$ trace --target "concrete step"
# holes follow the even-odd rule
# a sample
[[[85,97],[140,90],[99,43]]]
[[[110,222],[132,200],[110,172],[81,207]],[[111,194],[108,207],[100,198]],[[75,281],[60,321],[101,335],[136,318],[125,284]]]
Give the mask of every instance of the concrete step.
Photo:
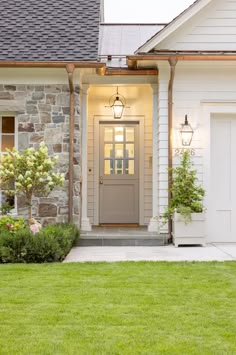
[[[115,231],[108,231],[104,232],[100,231],[82,232],[80,238],[77,243],[77,246],[85,247],[90,246],[162,246],[167,244],[168,239],[168,235],[163,234],[159,235],[155,233],[150,233],[146,231],[136,231],[132,230],[124,231],[117,230]]]

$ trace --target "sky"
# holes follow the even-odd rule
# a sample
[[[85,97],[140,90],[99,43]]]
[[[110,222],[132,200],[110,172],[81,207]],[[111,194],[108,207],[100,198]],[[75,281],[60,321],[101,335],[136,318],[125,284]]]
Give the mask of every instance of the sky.
[[[194,2],[194,0],[129,0],[104,0],[105,14],[105,22],[112,23],[165,23],[169,22]]]

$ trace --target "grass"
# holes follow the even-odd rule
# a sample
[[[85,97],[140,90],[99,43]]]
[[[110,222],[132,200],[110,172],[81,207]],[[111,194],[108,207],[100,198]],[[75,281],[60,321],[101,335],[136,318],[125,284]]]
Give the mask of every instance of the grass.
[[[236,262],[216,263],[151,263],[146,262],[126,263],[47,264],[35,265],[0,265],[0,354],[54,355],[63,354],[195,354],[236,354]]]

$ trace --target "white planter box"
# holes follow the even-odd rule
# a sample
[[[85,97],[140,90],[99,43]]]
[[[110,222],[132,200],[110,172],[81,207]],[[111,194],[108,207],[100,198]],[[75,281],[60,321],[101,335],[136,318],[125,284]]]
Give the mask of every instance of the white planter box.
[[[205,213],[194,213],[190,216],[192,216],[192,220],[191,222],[186,224],[183,219],[183,218],[180,214],[175,212],[173,217],[172,219],[173,225],[173,229],[172,233],[174,245],[177,247],[181,244],[198,244],[205,245]]]

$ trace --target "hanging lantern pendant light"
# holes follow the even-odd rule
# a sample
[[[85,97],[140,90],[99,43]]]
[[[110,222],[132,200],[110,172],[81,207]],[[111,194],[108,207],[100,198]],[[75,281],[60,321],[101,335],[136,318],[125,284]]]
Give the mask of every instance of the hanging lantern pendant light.
[[[112,108],[113,112],[114,119],[121,119],[121,118],[123,114],[124,109],[126,105],[126,101],[123,95],[119,94],[118,90],[118,86],[117,88],[117,92],[110,97],[109,102],[109,106]]]

